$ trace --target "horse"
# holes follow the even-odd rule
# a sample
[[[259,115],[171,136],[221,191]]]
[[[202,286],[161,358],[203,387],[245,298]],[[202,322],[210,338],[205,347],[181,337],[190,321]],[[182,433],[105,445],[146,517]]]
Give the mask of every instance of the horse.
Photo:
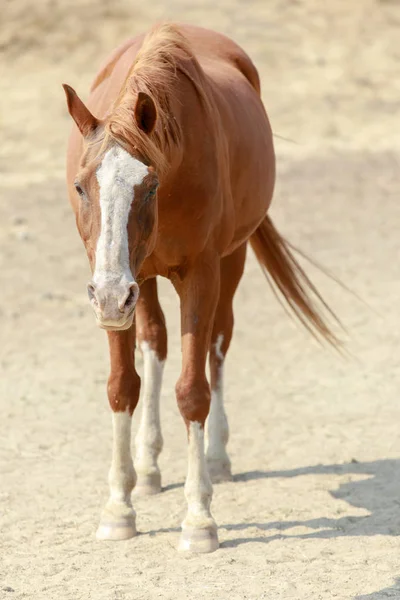
[[[86,250],[92,274],[87,293],[99,327],[107,331],[110,354],[110,372],[107,389],[113,424],[112,460],[109,475],[110,497],[102,513],[96,535],[99,540],[124,540],[136,535],[135,513],[130,493],[151,494],[161,492],[161,476],[157,461],[163,445],[160,423],[159,400],[164,365],[167,355],[167,330],[157,294],[157,276],[170,279],[180,299],[182,367],[175,389],[178,406],[187,430],[188,468],[184,490],[188,511],[182,525],[178,548],[183,551],[211,552],[219,548],[217,526],[211,512],[212,483],[232,479],[230,461],[226,448],[229,432],[223,400],[223,369],[233,330],[233,298],[243,274],[248,242],[269,280],[295,314],[315,334],[335,345],[337,341],[319,303],[326,305],[268,215],[275,182],[275,156],[271,126],[261,98],[259,74],[250,58],[236,43],[221,34],[194,26],[164,23],[116,48],[95,77],[86,106],[71,86],[64,84],[68,109],[74,122],[67,153],[67,186],[78,229]],[[143,412],[137,436],[135,464],[131,456],[131,419],[139,399],[141,382],[135,368],[136,343],[143,354],[144,368]],[[206,362],[209,355],[210,384],[206,376]]]

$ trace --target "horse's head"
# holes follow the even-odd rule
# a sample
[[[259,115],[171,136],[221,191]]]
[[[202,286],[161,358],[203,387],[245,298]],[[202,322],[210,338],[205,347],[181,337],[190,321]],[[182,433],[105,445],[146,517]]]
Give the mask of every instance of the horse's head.
[[[144,260],[154,248],[157,222],[157,194],[158,180],[154,169],[146,165],[141,159],[128,151],[112,139],[106,143],[96,142],[103,137],[104,123],[95,118],[71,88],[64,85],[69,111],[86,142],[74,183],[77,197],[74,206],[78,229],[87,251],[93,276],[88,286],[88,294],[99,326],[108,330],[123,330],[131,327],[135,306],[140,292],[135,278]],[[134,114],[138,126],[146,135],[152,132],[156,119],[156,111],[153,101],[147,94],[139,93],[136,103]]]

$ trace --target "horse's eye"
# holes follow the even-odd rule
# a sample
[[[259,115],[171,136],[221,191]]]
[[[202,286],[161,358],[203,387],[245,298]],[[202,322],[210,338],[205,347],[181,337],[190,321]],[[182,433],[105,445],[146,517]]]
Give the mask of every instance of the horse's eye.
[[[75,185],[76,192],[80,195],[78,196],[83,196],[84,194],[83,190],[78,183],[73,184]]]
[[[151,199],[152,198],[156,195],[157,189],[158,186],[155,186],[149,191],[147,195],[147,199]]]

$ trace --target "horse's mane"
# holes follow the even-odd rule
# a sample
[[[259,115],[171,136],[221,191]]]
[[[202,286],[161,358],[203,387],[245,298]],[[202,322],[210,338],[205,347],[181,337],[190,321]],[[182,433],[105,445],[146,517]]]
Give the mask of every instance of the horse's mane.
[[[167,168],[169,151],[178,143],[182,136],[181,129],[171,110],[171,98],[174,94],[177,81],[178,71],[184,73],[192,82],[203,103],[209,105],[204,85],[204,74],[190,47],[189,42],[175,25],[162,23],[147,34],[106,121],[103,143],[107,144],[114,140],[131,150],[135,149],[140,153],[159,171],[163,172]],[[134,115],[136,98],[139,91],[143,91],[152,97],[157,109],[157,121],[154,131],[148,136],[137,125]]]

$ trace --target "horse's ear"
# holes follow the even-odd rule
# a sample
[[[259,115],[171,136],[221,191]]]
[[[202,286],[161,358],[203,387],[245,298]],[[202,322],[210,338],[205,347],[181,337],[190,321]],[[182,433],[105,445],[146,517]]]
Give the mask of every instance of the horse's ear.
[[[99,123],[97,119],[92,114],[78,96],[73,88],[66,84],[62,84],[66,95],[68,108],[70,114],[84,137],[89,136],[95,130]]]
[[[150,134],[154,129],[156,123],[157,117],[157,112],[155,104],[152,98],[147,94],[143,92],[139,92],[136,103],[134,112],[136,121],[139,128],[147,134]]]

